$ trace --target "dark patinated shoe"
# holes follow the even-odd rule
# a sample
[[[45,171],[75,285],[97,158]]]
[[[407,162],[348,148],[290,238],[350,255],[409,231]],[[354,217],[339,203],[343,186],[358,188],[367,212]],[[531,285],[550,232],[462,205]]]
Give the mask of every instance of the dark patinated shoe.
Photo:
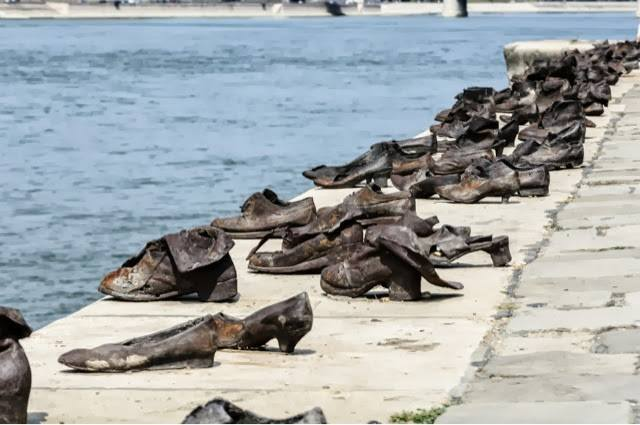
[[[429,153],[415,159],[403,160],[394,160],[392,163],[392,170],[391,179],[393,180],[394,176],[401,175],[401,176],[411,174],[418,170],[427,168],[429,163],[431,162],[431,154]]]
[[[585,112],[583,107],[580,102],[573,100],[569,100],[555,103],[543,113],[537,123],[521,130],[518,135],[518,138],[523,141],[534,140],[541,143],[548,137],[549,133],[558,133],[577,122],[585,122]]]
[[[237,239],[246,238],[260,238],[271,233],[273,237],[282,236],[281,229],[291,226],[299,226],[309,223],[315,216],[316,210],[313,198],[309,197],[293,202],[287,202],[280,200],[275,192],[265,189],[262,193],[258,192],[251,195],[242,206],[240,216],[214,219],[210,225],[224,230],[230,236]]]
[[[458,184],[460,181],[460,174],[449,174],[447,175],[431,175],[416,183],[410,186],[409,191],[415,198],[427,199],[437,194],[437,188],[453,184]]]
[[[498,267],[506,266],[511,260],[511,256],[509,248],[509,240],[507,236],[471,236],[469,227],[458,227],[447,225],[443,225],[431,235],[420,239],[421,243],[427,246],[431,246],[429,259],[434,266],[439,267],[452,265],[453,262],[470,253],[480,251],[486,252],[490,255],[493,266]]]
[[[138,255],[129,259],[118,269],[107,274],[100,284],[99,291],[118,299],[129,301],[156,301],[170,299],[195,293],[201,301],[225,301],[237,296],[237,284],[235,267],[229,253],[234,243],[222,230],[212,227],[204,226],[167,235],[160,239],[149,242]]]
[[[422,150],[409,149],[405,150],[397,143],[393,142],[382,142],[373,145],[368,152],[345,166],[329,167],[323,165],[304,172],[304,176],[312,180],[318,186],[328,188],[338,188],[353,187],[363,181],[376,183],[381,186],[385,186],[392,171],[394,161],[405,161],[414,159],[425,154]]]
[[[213,316],[208,315],[181,324],[166,330],[114,344],[105,344],[92,349],[76,349],[61,355],[58,361],[62,364],[74,369],[86,372],[121,372],[160,369],[207,368],[213,366],[215,353],[218,347],[217,342],[216,326]]]
[[[289,229],[283,238],[283,247],[290,248],[297,245],[301,242],[322,233],[333,232],[340,228],[346,222],[355,220],[360,221],[382,217],[401,216],[408,210],[415,211],[415,200],[409,193],[401,192],[385,194],[377,185],[371,185],[363,188],[346,197],[341,204],[331,207],[320,208],[315,219],[307,225]]]
[[[512,163],[506,158],[499,158],[494,161],[478,160],[472,165],[476,167],[478,175],[483,175],[495,178],[506,176],[516,171],[520,185],[518,195],[523,197],[536,196],[547,196],[549,191],[550,177],[550,173],[546,166],[537,166],[525,168],[518,167]]]
[[[311,330],[313,322],[313,313],[307,292],[303,292],[293,297],[261,309],[243,319],[234,318],[223,313],[219,313],[213,316],[218,337],[218,348],[223,349],[256,349],[263,346],[272,339],[277,339],[280,351],[291,354],[300,340]]]
[[[182,423],[185,424],[323,424],[327,423],[323,410],[317,407],[310,410],[294,416],[282,419],[273,419],[260,416],[242,408],[222,398],[216,398],[203,405],[199,406],[186,416]]]
[[[361,224],[354,223],[332,233],[322,233],[301,242],[295,246],[274,252],[257,252],[264,240],[251,251],[248,257],[248,268],[253,271],[278,274],[297,273],[307,273],[320,272],[323,268],[349,257],[355,245],[363,242],[363,233]]]
[[[495,157],[492,150],[468,150],[452,146],[438,159],[430,163],[429,170],[432,174],[441,175],[460,174],[477,159],[484,158],[492,161]]]
[[[584,147],[585,127],[584,122],[578,121],[556,134],[550,132],[543,143],[538,143],[532,140],[520,144],[512,153],[508,158],[510,162],[518,167],[527,168],[533,168],[539,166],[544,166],[551,170],[562,168],[575,168],[582,164],[584,156]]]
[[[470,166],[461,177],[459,183],[440,186],[436,187],[436,192],[441,198],[460,203],[474,203],[478,202],[486,197],[501,197],[503,202],[505,202],[518,191],[520,186],[518,178],[518,174],[514,171],[499,177],[492,177],[488,175],[479,175],[474,166]]]
[[[33,332],[27,324],[19,310],[0,306],[0,424],[27,423],[27,411],[31,387],[31,370],[28,360],[19,340],[27,337]]]

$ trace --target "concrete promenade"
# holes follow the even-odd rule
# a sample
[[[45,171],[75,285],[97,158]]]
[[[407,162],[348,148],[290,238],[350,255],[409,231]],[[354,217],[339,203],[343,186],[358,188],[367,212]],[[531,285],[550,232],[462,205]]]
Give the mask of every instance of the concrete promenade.
[[[267,17],[274,18],[331,16],[323,4],[293,4],[285,3],[267,4],[263,7],[260,3],[177,4],[153,4],[123,5],[117,10],[111,1],[106,4],[71,4],[61,1],[46,1],[42,3],[26,3],[8,4],[0,3],[0,19],[109,19],[126,18],[130,19],[145,18],[254,18]],[[572,1],[566,2],[558,1],[554,2],[485,2],[469,3],[468,10],[470,14],[501,13],[588,13],[611,12],[636,13],[637,2],[623,1]],[[388,16],[411,15],[440,15],[442,11],[442,3],[407,3],[399,2],[364,6],[351,5],[342,7],[343,13],[348,16]]]
[[[605,405],[613,414],[628,414],[640,380],[634,373],[638,347],[638,335],[632,327],[640,317],[637,277],[637,231],[640,225],[640,204],[635,191],[640,181],[636,168],[640,158],[637,122],[640,111],[640,93],[628,90],[640,82],[640,73],[633,72],[612,89],[615,101],[587,132],[585,169],[554,171],[548,198],[513,198],[507,206],[489,199],[474,205],[453,204],[439,200],[417,200],[420,216],[438,215],[442,223],[471,226],[474,234],[508,234],[514,259],[510,267],[492,269],[488,255],[477,254],[464,258],[465,267],[439,269],[444,278],[463,282],[466,288],[457,295],[424,284],[425,296],[422,302],[392,303],[383,297],[353,300],[322,295],[317,275],[277,276],[247,273],[245,257],[256,241],[238,241],[231,253],[237,267],[240,301],[220,304],[183,301],[148,303],[99,301],[34,333],[23,342],[33,370],[33,387],[29,410],[32,422],[179,422],[193,407],[219,395],[266,416],[281,417],[316,406],[323,408],[330,422],[388,421],[390,415],[403,410],[434,407],[461,396],[465,404],[451,409],[442,419],[474,421],[484,419],[475,412],[500,411],[480,403],[550,401],[549,410],[573,412],[574,406],[555,402],[590,400],[577,410],[601,407],[599,400],[619,402]],[[208,369],[140,372],[123,374],[85,374],[67,371],[55,361],[60,354],[73,348],[91,347],[153,332],[204,314],[219,312],[241,316],[302,291],[309,292],[315,315],[314,328],[300,343],[295,354],[285,355],[271,349],[267,351],[218,351],[215,367]],[[318,207],[335,204],[353,190],[309,190]],[[528,404],[509,408],[551,412]],[[270,241],[265,248],[278,248],[278,241]],[[97,287],[101,276],[86,285]]]
[[[615,104],[613,120],[603,139],[593,144],[598,148],[595,160],[585,168],[579,188],[553,216],[553,222],[537,257],[514,282],[509,292],[506,317],[496,322],[492,331],[482,345],[483,357],[477,359],[475,376],[459,387],[457,402],[463,403],[452,407],[440,419],[440,423],[474,422],[478,423],[541,422],[574,423],[639,423],[640,378],[639,371],[640,345],[640,199],[638,190],[640,183],[640,77],[626,79],[638,85]]]

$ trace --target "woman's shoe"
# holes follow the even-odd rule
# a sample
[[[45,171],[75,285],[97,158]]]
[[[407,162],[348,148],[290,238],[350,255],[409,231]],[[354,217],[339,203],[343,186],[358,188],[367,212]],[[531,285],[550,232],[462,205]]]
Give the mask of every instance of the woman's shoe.
[[[184,424],[323,424],[327,423],[323,410],[317,407],[313,409],[294,416],[282,419],[273,419],[260,416],[242,408],[222,398],[215,398],[207,403],[194,409],[182,422]]]
[[[205,226],[179,232],[148,243],[138,255],[129,259],[118,269],[107,274],[100,284],[99,291],[118,299],[128,301],[155,301],[171,299],[195,293],[201,301],[225,301],[237,296],[237,283],[235,267],[229,253],[234,243],[221,229]]]
[[[502,201],[505,202],[518,191],[520,186],[517,173],[514,171],[506,175],[499,177],[495,177],[477,175],[472,165],[461,177],[460,182],[456,184],[446,185],[436,187],[436,192],[441,198],[460,203],[476,203],[486,197],[493,196],[502,197]]]
[[[273,237],[282,237],[282,229],[286,227],[303,225],[309,223],[315,216],[316,210],[313,198],[309,197],[293,202],[287,202],[280,200],[275,192],[265,188],[265,191],[252,194],[241,207],[242,215],[233,217],[213,219],[211,225],[223,230],[234,239],[261,238],[269,234]]]
[[[28,359],[18,340],[28,337],[32,332],[19,310],[0,306],[0,424],[27,423],[27,410],[31,387],[31,371]]]
[[[308,294],[304,292],[278,303],[265,307],[259,310],[243,319],[238,319],[219,312],[213,318],[218,337],[218,348],[223,349],[255,349],[261,347],[274,338],[278,340],[280,352],[292,353],[300,340],[311,330],[313,322],[313,314]]]
[[[160,369],[203,368],[212,367],[214,363],[214,356],[218,347],[217,343],[216,324],[212,315],[208,315],[203,317],[183,323],[172,328],[145,336],[113,344],[107,344],[91,349],[76,349],[61,355],[58,361],[62,364],[74,369],[86,372],[121,372]]]

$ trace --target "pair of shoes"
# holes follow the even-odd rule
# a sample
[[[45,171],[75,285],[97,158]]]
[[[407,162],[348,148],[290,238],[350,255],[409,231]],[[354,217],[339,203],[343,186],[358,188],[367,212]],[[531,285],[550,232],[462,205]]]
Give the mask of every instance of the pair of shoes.
[[[185,424],[323,424],[327,423],[326,418],[321,408],[316,407],[310,410],[294,416],[282,419],[272,419],[259,416],[232,403],[222,398],[216,398],[203,405],[196,408],[186,416],[182,423]]]
[[[241,207],[241,216],[214,219],[210,225],[224,230],[230,236],[235,239],[261,238],[267,235],[274,237],[281,237],[285,228],[289,227],[305,225],[315,218],[316,210],[313,198],[309,197],[293,202],[282,201],[275,192],[265,188],[265,191],[252,194]]]
[[[19,340],[28,337],[32,331],[19,310],[0,306],[0,423],[27,423],[27,410],[31,387],[31,370],[28,360]]]
[[[583,163],[584,155],[585,123],[582,121],[574,121],[573,123],[557,132],[549,131],[541,144],[532,139],[527,141],[517,146],[515,150],[507,157],[510,162],[518,167],[527,168],[532,168],[544,165],[547,169],[552,170],[563,168],[574,168],[579,166]]]
[[[367,183],[373,182],[381,187],[385,187],[388,179],[392,172],[394,162],[410,161],[432,151],[436,147],[430,145],[431,137],[425,137],[408,141],[396,142],[382,142],[372,145],[369,151],[347,164],[340,166],[328,166],[322,165],[303,172],[303,176],[313,181],[315,185],[326,188],[337,188],[354,187],[363,181]]]
[[[119,372],[158,369],[204,368],[213,366],[215,352],[219,349],[257,349],[274,338],[278,340],[280,351],[292,354],[296,345],[312,329],[313,315],[307,292],[266,307],[241,320],[224,314],[208,315],[189,321],[163,331],[113,344],[102,345],[92,349],[76,349],[63,354],[57,361],[73,369],[88,372]]]
[[[155,301],[171,299],[195,293],[201,301],[211,301],[216,302],[230,300],[237,296],[237,286],[236,271],[229,252],[235,243],[221,229],[205,226],[166,235],[160,239],[149,242],[140,253],[124,262],[120,268],[105,275],[99,287],[99,291],[120,300],[131,301]]]

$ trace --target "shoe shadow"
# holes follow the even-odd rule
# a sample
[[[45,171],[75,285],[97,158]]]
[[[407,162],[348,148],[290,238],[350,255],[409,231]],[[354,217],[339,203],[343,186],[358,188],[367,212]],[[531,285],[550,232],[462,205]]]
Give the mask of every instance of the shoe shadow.
[[[267,354],[288,355],[299,355],[303,356],[316,354],[316,351],[311,349],[300,349],[296,348],[293,353],[284,353],[280,351],[277,347],[266,346],[253,349],[242,349],[244,350],[236,349],[227,349],[224,351],[237,352],[263,352]]]
[[[98,376],[101,375],[105,376],[110,375],[116,375],[126,373],[156,372],[178,371],[183,370],[188,368],[182,367],[184,368],[151,368],[131,370],[126,371],[106,372],[102,372],[86,371],[74,369],[64,369],[59,372],[63,374],[94,375]],[[217,367],[221,365],[222,362],[214,361],[212,367]]]
[[[457,298],[465,295],[460,293],[440,294],[441,293],[434,294],[427,292],[422,292],[422,296],[419,300],[407,301],[408,302],[438,302],[443,301],[450,298]],[[388,292],[381,290],[373,290],[364,295],[364,298],[371,300],[384,300],[388,301],[389,296]]]
[[[30,424],[38,424],[46,422],[48,416],[48,412],[29,412],[28,414],[27,423]]]

